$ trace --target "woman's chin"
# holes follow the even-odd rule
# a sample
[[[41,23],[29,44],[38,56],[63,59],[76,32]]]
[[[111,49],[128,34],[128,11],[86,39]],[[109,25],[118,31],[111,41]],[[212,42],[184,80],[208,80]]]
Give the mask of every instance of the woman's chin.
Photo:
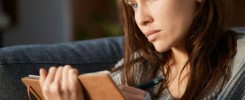
[[[169,50],[170,48],[171,47],[167,47],[155,46],[156,51],[161,52],[165,52]]]
[[[155,41],[151,43],[153,44],[156,51],[161,52],[165,52],[171,49],[173,45],[173,43],[172,42],[160,41]]]

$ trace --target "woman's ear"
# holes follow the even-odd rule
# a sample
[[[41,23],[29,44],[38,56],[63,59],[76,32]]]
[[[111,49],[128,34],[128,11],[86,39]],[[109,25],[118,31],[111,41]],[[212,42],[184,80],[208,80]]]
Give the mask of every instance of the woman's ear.
[[[199,3],[202,3],[204,1],[202,0],[195,0]]]

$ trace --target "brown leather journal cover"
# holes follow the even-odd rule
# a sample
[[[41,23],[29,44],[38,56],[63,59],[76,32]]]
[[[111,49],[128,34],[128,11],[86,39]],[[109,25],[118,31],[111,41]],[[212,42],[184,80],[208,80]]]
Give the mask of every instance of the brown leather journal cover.
[[[79,79],[82,85],[85,96],[85,100],[125,100],[125,98],[122,93],[112,79],[109,71],[102,71],[98,72],[90,73],[79,75]],[[35,78],[25,77],[21,79],[23,83],[27,86],[32,94],[39,100],[44,100],[40,86],[38,78]]]

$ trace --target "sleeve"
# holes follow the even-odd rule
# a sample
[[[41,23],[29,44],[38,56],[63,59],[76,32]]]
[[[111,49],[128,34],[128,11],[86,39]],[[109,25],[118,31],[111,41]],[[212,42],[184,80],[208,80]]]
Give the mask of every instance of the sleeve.
[[[120,70],[116,71],[112,73],[111,72],[111,76],[114,82],[118,85],[122,84],[121,77],[122,79],[122,74]],[[122,59],[115,65],[115,69],[116,68],[120,66],[124,63],[123,59]]]

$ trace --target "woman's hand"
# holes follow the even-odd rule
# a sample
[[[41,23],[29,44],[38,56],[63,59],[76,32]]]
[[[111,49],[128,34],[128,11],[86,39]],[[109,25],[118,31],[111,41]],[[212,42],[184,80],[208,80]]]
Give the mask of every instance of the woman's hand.
[[[78,79],[78,71],[70,66],[71,65],[64,65],[66,66],[62,67],[61,66],[57,68],[55,67],[51,67],[49,70],[48,75],[45,69],[40,69],[40,80],[39,80],[42,90],[44,96],[46,100],[84,100],[84,98],[81,85]]]
[[[144,98],[147,93],[147,92],[137,88],[129,86],[121,85],[119,85],[119,89],[121,90],[124,95],[125,97],[126,95],[127,100],[144,100]]]

